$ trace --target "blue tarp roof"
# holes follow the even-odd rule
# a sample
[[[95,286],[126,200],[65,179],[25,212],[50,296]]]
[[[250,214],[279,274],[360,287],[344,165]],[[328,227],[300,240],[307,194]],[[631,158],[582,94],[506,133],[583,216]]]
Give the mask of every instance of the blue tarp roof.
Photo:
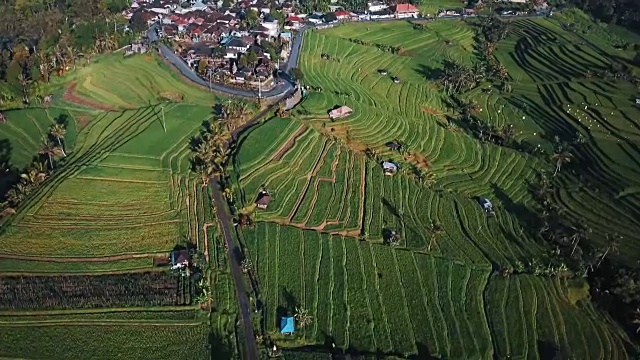
[[[293,333],[295,330],[294,322],[294,318],[292,317],[282,317],[281,321],[280,328],[281,333]]]

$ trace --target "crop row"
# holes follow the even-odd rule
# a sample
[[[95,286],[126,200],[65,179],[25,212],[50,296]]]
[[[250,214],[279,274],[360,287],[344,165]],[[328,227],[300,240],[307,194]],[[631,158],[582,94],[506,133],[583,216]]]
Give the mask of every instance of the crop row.
[[[124,274],[120,275],[62,276],[10,276],[0,277],[0,310],[89,308],[106,307],[147,306],[182,305],[190,302],[188,285],[183,285],[184,281],[175,277],[168,273],[155,271],[155,272]]]
[[[116,325],[110,324],[79,324],[23,326],[0,325],[0,335],[3,345],[0,351],[0,356],[11,358],[82,359],[84,358],[101,359],[125,358],[130,359],[175,359],[176,354],[181,354],[190,359],[204,359],[209,357],[209,327],[195,323],[184,324],[132,325],[120,324]]]
[[[360,350],[413,354],[426,347],[431,354],[461,359],[490,357],[494,350],[499,357],[507,356],[528,358],[538,356],[540,342],[556,344],[575,356],[587,359],[612,351],[617,359],[624,356],[624,337],[600,314],[586,303],[577,307],[570,304],[557,280],[547,280],[533,276],[489,277],[489,266],[474,268],[432,256],[359,242],[352,239],[263,223],[259,223],[255,229],[244,231],[249,256],[255,261],[264,301],[266,330],[276,338],[280,316],[293,313],[296,306],[308,309],[314,319],[307,329],[298,329],[298,339],[307,344],[320,344],[330,339],[340,347],[351,346]]]
[[[435,340],[442,331],[456,325],[455,315],[460,309],[471,308],[479,312],[473,325],[482,325],[484,318],[481,313],[481,294],[487,270],[474,270],[427,256],[377,245],[372,245],[337,236],[330,236],[289,227],[258,223],[254,229],[245,231],[244,236],[249,254],[255,263],[260,285],[263,291],[267,331],[276,334],[279,317],[294,312],[296,307],[308,308],[314,318],[310,328],[300,330],[302,339],[309,344],[323,343],[328,336],[340,347],[351,345],[362,350],[416,354],[418,346],[425,345],[434,353],[446,354],[451,349],[458,348],[459,336]],[[471,331],[470,323],[461,323],[469,353],[487,352],[490,347],[489,335]],[[457,289],[429,288],[424,286],[442,276],[445,271],[443,280],[452,279]],[[432,322],[449,317],[434,329]],[[440,300],[440,304],[429,303],[429,296]],[[453,300],[449,299],[449,293],[463,295]],[[446,309],[444,316],[440,309]]]

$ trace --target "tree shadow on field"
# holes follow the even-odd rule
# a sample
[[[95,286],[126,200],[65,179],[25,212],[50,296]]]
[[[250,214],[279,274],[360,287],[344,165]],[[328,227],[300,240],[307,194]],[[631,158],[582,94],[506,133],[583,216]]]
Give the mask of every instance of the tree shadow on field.
[[[400,215],[399,213],[393,204],[390,203],[387,199],[383,198],[381,200],[382,204],[387,211],[389,211],[390,214],[399,219],[400,219]]]
[[[209,332],[209,344],[211,351],[211,360],[230,359],[233,357],[233,351],[230,344],[226,341],[224,337],[213,331]]]
[[[7,139],[0,139],[0,201],[9,189],[18,181],[19,174],[16,168],[12,165],[11,160],[11,156],[13,149],[11,142]]]
[[[55,123],[61,125],[66,128],[68,126],[69,122],[69,116],[66,114],[61,114],[55,118]]]
[[[281,291],[281,297],[284,303],[284,306],[281,305],[276,308],[276,318],[275,316],[276,324],[276,328],[280,329],[280,322],[283,317],[294,316],[295,310],[299,305],[294,295],[286,288],[282,286]]]
[[[427,345],[423,343],[419,342],[415,344],[417,345],[416,346],[418,353],[417,355],[413,355],[408,357],[408,359],[413,360],[434,360],[438,359],[438,358],[431,355]]]
[[[442,76],[444,72],[444,70],[440,68],[434,68],[427,66],[423,64],[419,64],[417,69],[415,69],[416,72],[421,75],[425,77],[427,80],[432,81],[438,81]]]
[[[515,216],[520,224],[527,232],[529,236],[535,238],[536,229],[535,228],[538,217],[537,213],[533,211],[524,205],[516,203],[509,197],[510,196],[494,183],[492,185],[492,189],[496,197],[502,204],[507,212]],[[503,232],[508,233],[508,230]]]

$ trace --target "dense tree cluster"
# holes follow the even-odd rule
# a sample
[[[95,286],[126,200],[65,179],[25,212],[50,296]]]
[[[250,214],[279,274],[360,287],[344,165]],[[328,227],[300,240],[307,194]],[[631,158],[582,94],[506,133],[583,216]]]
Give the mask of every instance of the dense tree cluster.
[[[616,24],[625,26],[636,29],[640,29],[640,0],[573,0],[573,3],[586,12],[587,12],[599,19],[610,24]]]
[[[129,0],[8,0],[0,3],[0,107],[14,101],[28,102],[30,98],[40,96],[38,82],[49,82],[52,74],[61,74],[73,67],[81,57],[112,50],[129,40],[130,34],[125,34],[124,29],[127,21],[118,14],[129,6]]]

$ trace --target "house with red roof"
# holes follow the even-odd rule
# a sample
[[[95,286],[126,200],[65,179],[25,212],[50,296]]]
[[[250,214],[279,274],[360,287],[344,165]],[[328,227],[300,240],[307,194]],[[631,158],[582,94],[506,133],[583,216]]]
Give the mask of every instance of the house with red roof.
[[[345,20],[350,19],[351,15],[351,13],[347,11],[340,10],[335,12],[336,18],[339,20]]]
[[[419,14],[419,12],[418,8],[413,5],[409,3],[397,3],[394,10],[394,15],[398,18],[411,18],[409,17],[417,18]]]
[[[284,29],[289,30],[298,30],[303,25],[304,21],[304,19],[296,16],[290,16],[286,18],[285,22]]]

